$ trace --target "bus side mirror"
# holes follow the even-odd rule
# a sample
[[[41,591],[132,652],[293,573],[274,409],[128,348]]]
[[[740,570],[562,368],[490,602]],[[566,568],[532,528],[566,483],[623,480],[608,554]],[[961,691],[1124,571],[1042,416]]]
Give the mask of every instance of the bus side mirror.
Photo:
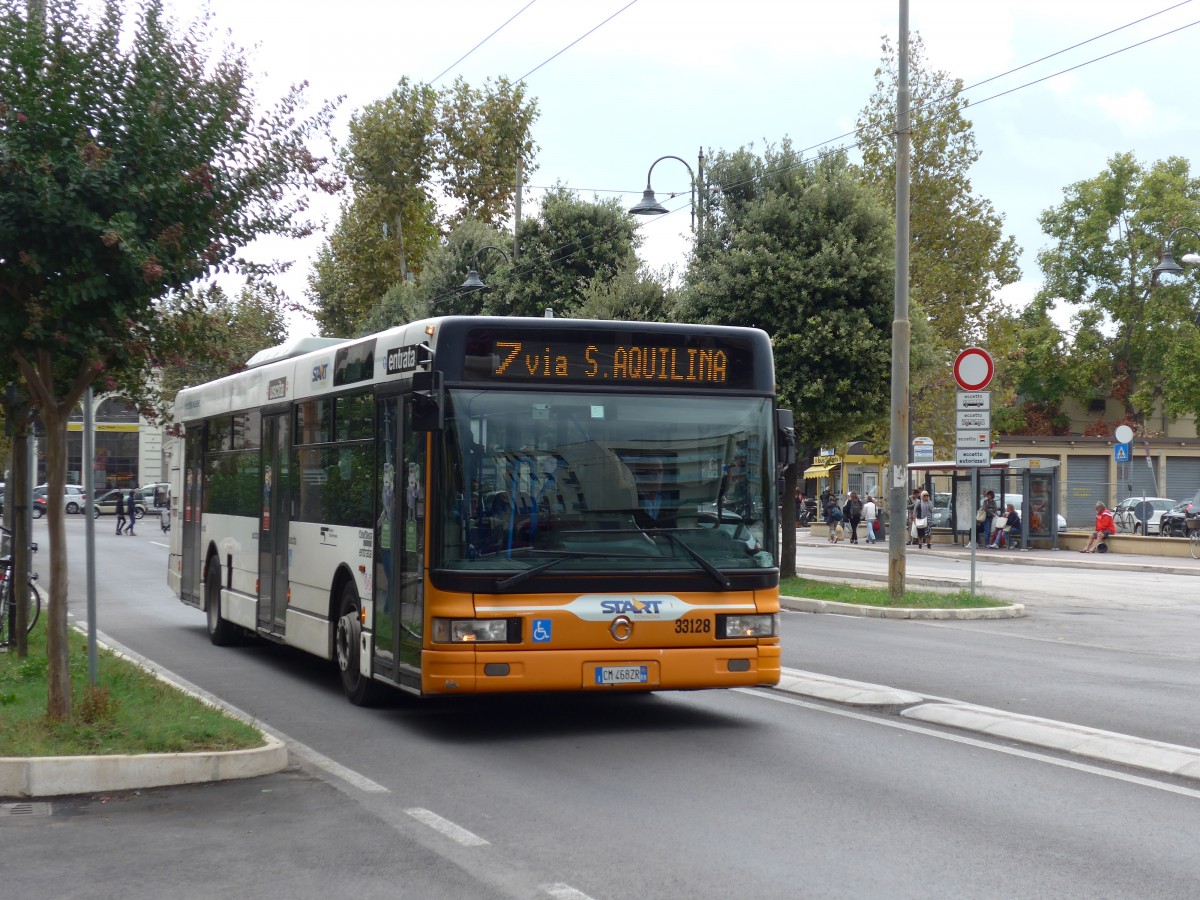
[[[443,390],[442,373],[437,371],[419,371],[413,373],[412,384],[413,395],[412,416],[412,426],[415,431],[424,432],[441,431],[443,423]]]
[[[792,410],[776,409],[777,451],[777,472],[781,473],[796,463],[797,455],[797,445],[794,424],[794,418]]]

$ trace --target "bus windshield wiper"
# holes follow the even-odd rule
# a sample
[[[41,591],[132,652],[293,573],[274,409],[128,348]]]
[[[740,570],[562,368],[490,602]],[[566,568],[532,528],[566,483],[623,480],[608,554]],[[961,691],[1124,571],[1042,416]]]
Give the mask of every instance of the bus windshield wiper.
[[[715,566],[701,554],[694,550],[671,529],[649,529],[646,533],[655,536],[665,536],[676,546],[680,548],[719,584],[726,589],[732,588],[732,582]]]
[[[562,555],[534,567],[520,571],[509,577],[494,582],[495,590],[506,591],[547,570],[556,566],[566,560],[573,559],[593,558],[600,559],[644,559],[645,557],[635,554],[619,554],[578,551],[562,551]]]
[[[600,554],[595,554],[576,552],[567,552],[542,564],[521,571],[507,578],[497,580],[494,584],[496,590],[505,591],[518,585],[540,573],[556,566],[567,559],[574,559]]]

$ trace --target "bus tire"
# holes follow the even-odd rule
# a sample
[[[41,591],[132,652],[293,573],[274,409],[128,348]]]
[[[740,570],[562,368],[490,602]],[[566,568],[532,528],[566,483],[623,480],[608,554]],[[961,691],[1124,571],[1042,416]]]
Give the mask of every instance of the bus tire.
[[[375,706],[382,698],[382,686],[363,675],[360,669],[361,628],[360,605],[357,589],[353,581],[348,580],[342,585],[338,598],[338,616],[335,624],[334,651],[334,661],[337,666],[343,689],[350,702],[358,706]]]
[[[220,597],[221,591],[220,568],[215,557],[209,559],[206,569],[205,588],[207,627],[210,640],[213,645],[222,647],[235,645],[238,641],[238,627],[221,616]]]

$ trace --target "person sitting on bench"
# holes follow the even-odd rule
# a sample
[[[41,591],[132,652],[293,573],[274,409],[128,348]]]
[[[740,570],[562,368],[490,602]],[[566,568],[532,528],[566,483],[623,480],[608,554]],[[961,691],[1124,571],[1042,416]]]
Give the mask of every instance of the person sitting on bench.
[[[1079,552],[1088,553],[1094,553],[1098,545],[1104,542],[1107,537],[1115,534],[1116,529],[1112,513],[1108,510],[1103,502],[1097,502],[1095,506],[1097,513],[1094,532],[1089,539],[1085,547]]]
[[[995,530],[992,543],[987,546],[993,549],[999,549],[1008,542],[1017,539],[1020,533],[1021,527],[1020,517],[1012,503],[1008,503],[1006,509],[1006,521],[1003,528]]]

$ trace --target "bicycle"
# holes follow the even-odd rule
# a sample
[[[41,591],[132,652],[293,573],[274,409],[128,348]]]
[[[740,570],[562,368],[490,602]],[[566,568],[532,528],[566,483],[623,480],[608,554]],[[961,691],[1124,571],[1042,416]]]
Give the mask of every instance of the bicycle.
[[[0,526],[0,545],[8,551],[0,555],[0,625],[0,646],[15,645],[16,604],[13,559],[11,551],[13,533]],[[41,599],[33,584],[39,576],[31,571],[28,578],[30,587],[29,593],[26,632],[31,633],[40,615],[41,607]],[[30,544],[30,554],[37,551],[37,544]]]
[[[1126,509],[1118,512],[1114,516],[1114,522],[1119,533],[1137,533],[1139,522],[1132,509]]]
[[[1192,559],[1200,559],[1200,522],[1197,528],[1191,528],[1186,526],[1190,552]]]

